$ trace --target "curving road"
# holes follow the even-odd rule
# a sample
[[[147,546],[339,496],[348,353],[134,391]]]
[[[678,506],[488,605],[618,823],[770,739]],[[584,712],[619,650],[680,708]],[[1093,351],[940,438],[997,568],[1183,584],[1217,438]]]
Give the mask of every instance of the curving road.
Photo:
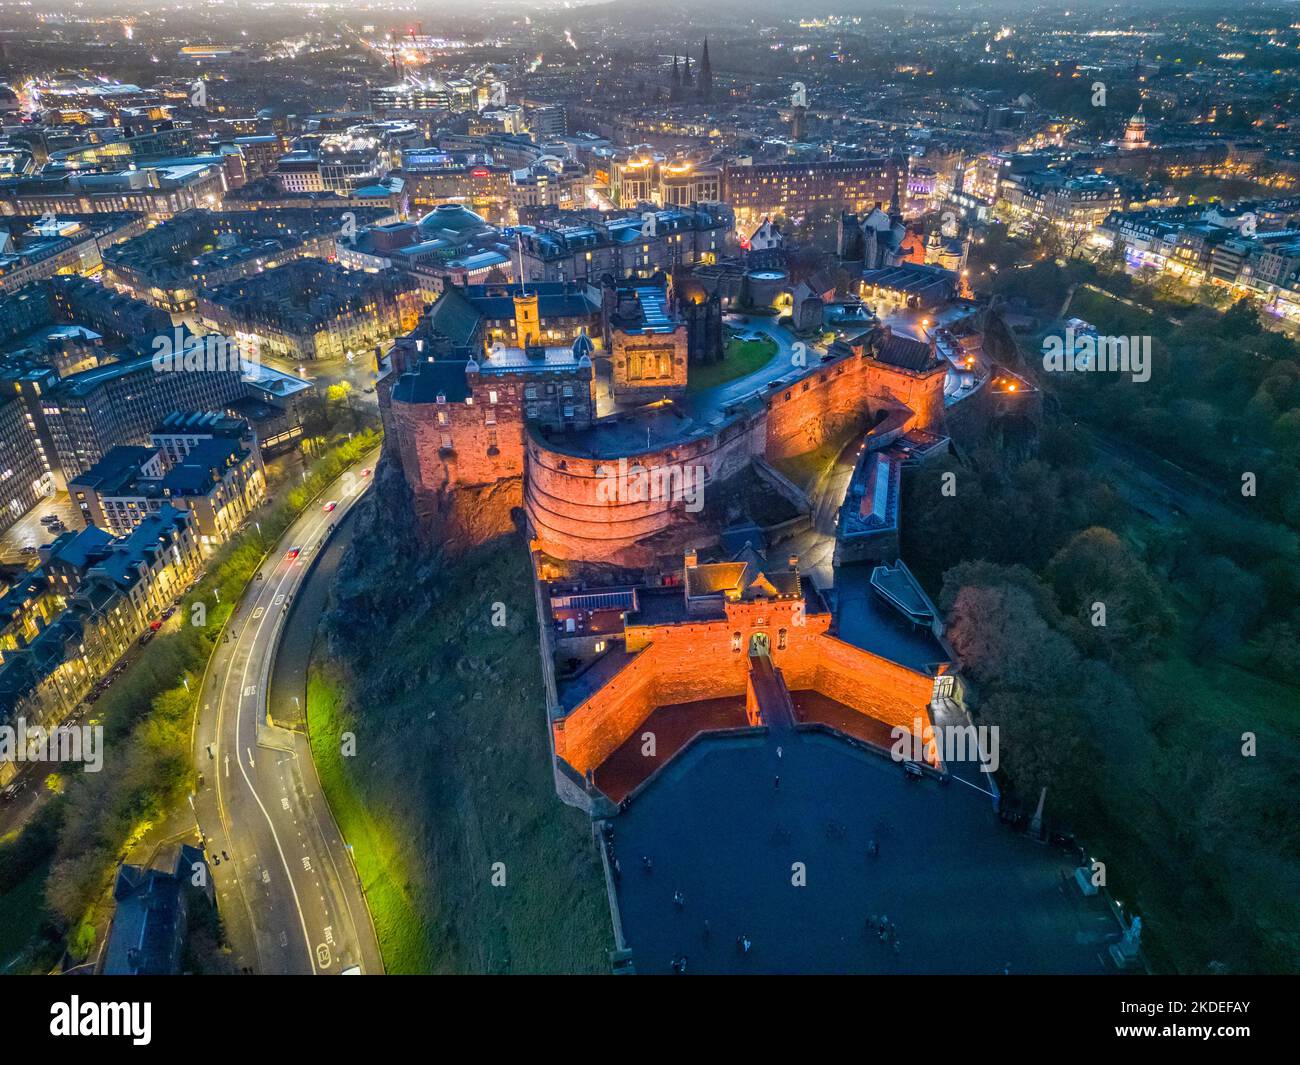
[[[283,974],[336,974],[355,966],[370,974],[382,973],[382,959],[359,880],[320,787],[306,736],[268,722],[266,693],[289,602],[296,594],[320,545],[370,484],[368,470],[377,454],[350,469],[295,521],[247,587],[210,662],[201,691],[192,748],[201,781],[192,800],[199,827],[205,837],[220,908],[238,970]],[[338,501],[332,513],[323,512],[324,500]],[[293,547],[301,548],[297,558],[286,557]]]

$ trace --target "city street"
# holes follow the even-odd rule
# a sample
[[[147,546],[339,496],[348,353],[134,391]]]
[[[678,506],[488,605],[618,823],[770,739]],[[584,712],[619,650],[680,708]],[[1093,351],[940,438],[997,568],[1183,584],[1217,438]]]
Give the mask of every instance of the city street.
[[[267,688],[288,605],[299,589],[321,544],[369,485],[369,468],[376,456],[355,465],[301,515],[266,560],[227,624],[226,638],[214,651],[202,689],[192,749],[200,777],[193,804],[211,864],[220,908],[237,968],[263,973],[337,974],[358,965],[363,973],[382,973],[382,962],[360,883],[318,783],[306,735],[267,722]],[[328,500],[338,501],[332,513],[322,510]]]

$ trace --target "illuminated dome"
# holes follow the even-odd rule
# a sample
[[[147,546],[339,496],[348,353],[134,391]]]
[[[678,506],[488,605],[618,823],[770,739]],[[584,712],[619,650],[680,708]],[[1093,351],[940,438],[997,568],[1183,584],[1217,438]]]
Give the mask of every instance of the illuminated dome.
[[[491,228],[481,216],[460,204],[447,203],[439,205],[420,219],[418,227],[427,239],[437,236],[445,236],[450,238],[463,237]]]

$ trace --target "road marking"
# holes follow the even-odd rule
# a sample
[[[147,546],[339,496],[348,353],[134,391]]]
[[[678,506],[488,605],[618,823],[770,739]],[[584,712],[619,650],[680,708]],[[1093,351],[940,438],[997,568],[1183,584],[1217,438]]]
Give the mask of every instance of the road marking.
[[[246,747],[247,757],[248,755],[248,761],[250,768],[255,767],[255,763],[253,757],[251,753],[251,748]]]
[[[261,617],[264,612],[264,607],[258,606],[254,611],[252,617],[255,620]]]
[[[227,753],[224,758],[225,764],[225,775],[228,779],[229,775],[229,756]]]
[[[303,909],[299,901],[295,883],[277,832],[276,827],[242,763],[239,763],[241,774],[252,797],[264,816],[289,879],[290,887],[304,937],[304,944],[309,948],[309,958],[313,957]],[[225,693],[237,669],[235,662],[239,652],[239,642],[250,635],[246,628],[243,633],[235,634],[235,644],[228,656],[225,675],[220,688],[222,695],[217,706],[217,730],[220,735],[226,708]],[[254,653],[258,648],[266,621],[270,619],[269,615],[260,619],[244,648],[244,659],[241,675],[245,681],[253,664]],[[235,737],[234,746],[238,745],[242,724],[242,707],[237,701],[233,707],[235,715],[234,727]],[[224,824],[227,820],[221,788],[217,787],[218,811]],[[296,575],[291,573],[292,565],[287,567],[278,585],[282,590]],[[288,947],[288,933],[280,931],[281,947]],[[345,890],[343,894],[344,905],[350,910],[350,900]],[[328,519],[320,518],[315,523],[317,532]],[[312,530],[305,528],[303,539],[310,539],[313,534]],[[269,670],[269,663],[265,660],[258,665],[264,671]],[[280,591],[276,602],[282,602],[288,597]],[[327,845],[327,856],[337,869]],[[258,945],[254,928],[254,947]],[[252,763],[251,749],[248,749],[249,758]],[[254,595],[252,602],[256,602],[259,596]],[[277,908],[270,904],[269,909],[273,911]],[[281,620],[277,615],[276,624]],[[252,915],[250,911],[250,924]]]

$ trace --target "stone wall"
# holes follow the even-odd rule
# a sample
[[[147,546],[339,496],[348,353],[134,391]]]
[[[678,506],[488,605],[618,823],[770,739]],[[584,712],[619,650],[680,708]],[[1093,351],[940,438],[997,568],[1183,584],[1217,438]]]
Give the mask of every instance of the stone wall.
[[[637,655],[604,686],[554,725],[555,750],[581,775],[595,769],[635,733],[656,707],[746,695],[750,662],[748,650],[752,636],[758,631],[768,635],[772,664],[782,673],[789,690],[815,690],[883,723],[912,730],[916,717],[927,723],[934,680],[828,635],[829,614],[808,615],[798,623],[799,601],[729,604],[727,619],[675,625],[627,626],[627,649]],[[741,633],[739,650],[733,648],[733,633]],[[786,629],[785,647],[780,647],[779,630]]]
[[[684,537],[697,528],[701,512],[691,510],[690,492],[685,501],[662,497],[665,493],[638,491],[637,468],[649,471],[651,484],[682,485],[703,475],[702,493],[746,469],[763,440],[750,420],[734,419],[715,434],[653,450],[623,456],[597,458],[564,450],[562,436],[552,442],[533,431],[528,444],[527,509],[542,550],[556,558],[607,561],[630,566],[650,566],[658,554],[676,552],[677,544],[662,537],[672,532]],[[658,544],[646,542],[660,536]]]
[[[626,477],[641,468],[674,484],[703,466],[704,492],[746,469],[756,457],[770,460],[799,456],[874,422],[883,407],[904,403],[913,410],[905,425],[943,432],[943,370],[921,375],[893,369],[855,353],[845,353],[807,369],[800,378],[727,410],[723,424],[708,434],[650,450],[601,455],[566,447],[563,434],[549,438],[537,428],[525,426],[525,411],[519,385],[486,375],[473,386],[474,404],[410,404],[381,402],[424,516],[447,515],[455,510],[454,500],[435,503],[429,496],[517,481],[512,498],[525,505],[541,550],[556,558],[646,567],[701,534],[701,514],[688,501],[654,492],[638,493]],[[496,527],[481,514],[460,522],[461,527]],[[674,342],[684,375],[687,361],[682,334]],[[488,402],[488,388],[497,390],[497,403]]]

